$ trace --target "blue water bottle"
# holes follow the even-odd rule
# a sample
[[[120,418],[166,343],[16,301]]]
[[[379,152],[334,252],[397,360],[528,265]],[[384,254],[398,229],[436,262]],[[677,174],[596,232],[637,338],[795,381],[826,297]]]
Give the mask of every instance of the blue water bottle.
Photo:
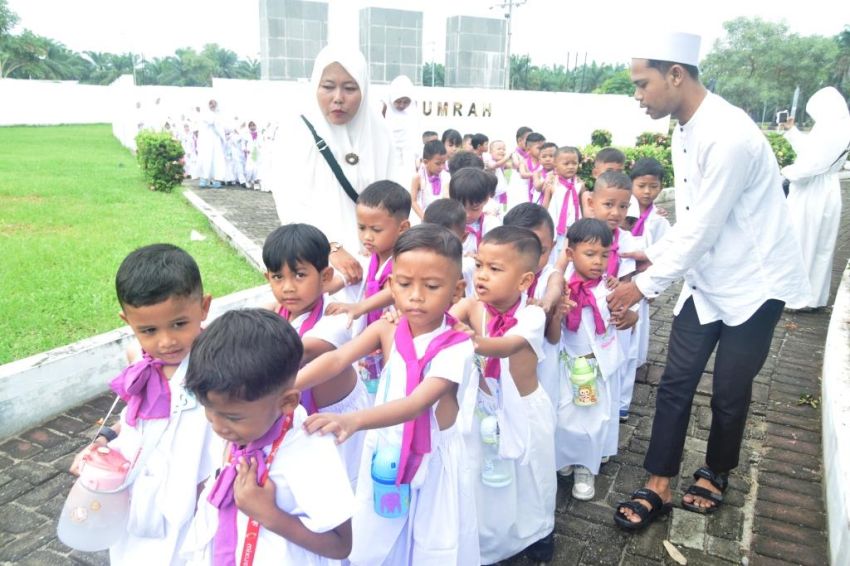
[[[395,485],[399,468],[401,448],[396,445],[387,445],[378,448],[372,457],[371,474],[373,485],[373,502],[375,513],[382,517],[389,518],[396,518],[404,516],[408,513],[410,498],[410,484]]]

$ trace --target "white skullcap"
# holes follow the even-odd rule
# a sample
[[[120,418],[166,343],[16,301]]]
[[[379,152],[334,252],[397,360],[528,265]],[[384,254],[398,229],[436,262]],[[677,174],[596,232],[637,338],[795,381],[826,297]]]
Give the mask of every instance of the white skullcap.
[[[641,44],[633,48],[632,58],[665,61],[695,66],[699,66],[699,55],[701,39],[699,35],[682,32],[663,32],[654,34],[648,34],[647,40],[641,39]]]

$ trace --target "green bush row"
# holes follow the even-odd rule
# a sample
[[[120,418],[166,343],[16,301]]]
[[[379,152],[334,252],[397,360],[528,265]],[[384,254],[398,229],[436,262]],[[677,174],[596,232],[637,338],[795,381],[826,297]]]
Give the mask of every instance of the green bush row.
[[[141,131],[136,137],[137,159],[149,188],[154,191],[169,192],[176,186],[181,184],[184,177],[184,152],[181,144],[169,134],[149,131]]]

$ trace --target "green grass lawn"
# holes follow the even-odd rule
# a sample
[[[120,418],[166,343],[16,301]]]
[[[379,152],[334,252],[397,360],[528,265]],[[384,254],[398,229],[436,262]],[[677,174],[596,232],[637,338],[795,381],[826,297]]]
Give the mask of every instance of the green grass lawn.
[[[122,259],[136,247],[159,242],[173,243],[189,251],[199,263],[206,290],[215,297],[264,283],[262,276],[211,231],[207,219],[184,199],[179,188],[171,194],[150,192],[142,178],[134,157],[112,135],[110,125],[44,127],[0,127],[0,327],[0,364],[5,363],[122,326],[114,288],[114,275]],[[203,241],[189,241],[192,228],[208,238]]]

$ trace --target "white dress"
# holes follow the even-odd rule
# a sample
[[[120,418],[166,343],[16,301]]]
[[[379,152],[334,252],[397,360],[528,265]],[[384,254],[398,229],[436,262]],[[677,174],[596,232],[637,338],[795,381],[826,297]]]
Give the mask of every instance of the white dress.
[[[328,532],[352,517],[353,496],[345,471],[331,436],[308,435],[302,427],[307,413],[300,405],[294,413],[292,428],[287,432],[270,467],[269,478],[275,485],[275,500],[278,508],[299,518],[306,528],[317,533]],[[188,564],[195,566],[213,566],[213,544],[219,520],[219,511],[207,500],[214,483],[211,479],[198,499],[198,509],[181,551]],[[260,527],[254,562],[255,566],[286,564],[313,566],[329,566],[340,565],[341,561],[322,557]],[[242,553],[249,517],[237,510],[237,530],[238,540],[235,555],[237,564]],[[271,448],[270,444],[263,450],[267,455]],[[159,564],[149,559],[145,564]]]
[[[567,189],[557,178],[554,185],[554,192],[549,204],[548,211],[551,217],[555,227],[555,243],[550,255],[550,263],[554,264],[563,252],[566,245],[566,231],[562,236],[557,233],[562,209],[565,203],[567,208],[566,217],[566,224],[565,228],[567,229],[576,221],[582,218],[580,200],[578,208],[575,207],[572,198],[565,198],[567,195]],[[578,196],[582,187],[580,179],[576,175],[575,180],[575,191]]]
[[[203,115],[199,124],[197,144],[197,174],[199,178],[209,180],[225,180],[227,173],[227,164],[225,150],[225,130],[218,112],[206,111]]]
[[[424,456],[410,486],[410,502],[408,515],[394,519],[384,518],[374,512],[371,459],[378,444],[401,444],[403,425],[367,431],[358,483],[353,521],[353,548],[349,559],[353,566],[382,565],[392,566],[403,565],[465,566],[478,563],[478,544],[474,497],[471,489],[463,489],[468,463],[463,436],[464,429],[471,426],[475,394],[473,348],[472,341],[465,341],[440,351],[425,368],[422,378],[439,377],[458,384],[458,402],[460,410],[455,424],[441,431],[431,408],[431,452]],[[382,372],[375,406],[406,396],[406,364],[394,348]],[[417,356],[422,356],[431,340],[449,328],[445,323],[433,332],[415,337],[413,341]]]
[[[542,349],[544,357],[538,362],[537,373],[538,380],[552,402],[553,410],[557,408],[560,395],[560,373],[558,359],[558,355],[560,348],[560,343],[551,344],[545,337],[545,326],[544,329],[544,337]],[[542,300],[546,293],[549,278],[558,271],[551,265],[547,264],[541,272],[532,299]]]

